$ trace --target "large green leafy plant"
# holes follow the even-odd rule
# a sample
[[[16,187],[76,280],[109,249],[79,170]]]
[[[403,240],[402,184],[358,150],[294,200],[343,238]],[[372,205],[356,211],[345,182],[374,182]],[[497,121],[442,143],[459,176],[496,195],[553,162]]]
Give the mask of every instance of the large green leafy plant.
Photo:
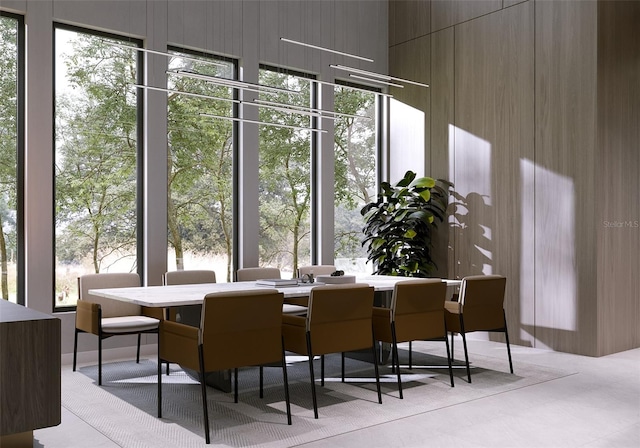
[[[373,262],[375,267],[374,274],[413,277],[427,277],[436,267],[431,255],[432,234],[437,222],[442,222],[445,216],[449,191],[452,184],[446,181],[425,177],[416,178],[416,173],[408,170],[403,179],[394,185],[383,181],[377,200],[366,205],[361,210],[365,223],[363,230],[365,238],[362,243],[368,253],[368,260]]]

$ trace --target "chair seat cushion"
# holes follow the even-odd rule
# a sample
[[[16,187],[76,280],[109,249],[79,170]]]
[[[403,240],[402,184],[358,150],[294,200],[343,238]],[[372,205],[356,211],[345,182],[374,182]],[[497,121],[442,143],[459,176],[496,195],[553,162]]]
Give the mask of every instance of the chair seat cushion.
[[[102,331],[105,333],[128,333],[145,331],[157,329],[159,325],[159,320],[157,319],[144,316],[124,316],[122,317],[103,318],[101,323],[102,325]]]

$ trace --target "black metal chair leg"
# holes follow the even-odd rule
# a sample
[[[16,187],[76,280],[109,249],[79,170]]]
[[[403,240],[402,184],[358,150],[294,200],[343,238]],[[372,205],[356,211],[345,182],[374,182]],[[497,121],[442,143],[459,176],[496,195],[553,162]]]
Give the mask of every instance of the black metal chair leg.
[[[412,368],[412,341],[409,341],[409,364],[408,366],[411,371]]]
[[[464,324],[462,314],[460,314],[460,328],[461,332],[460,333],[462,337],[465,357],[466,369],[468,378],[468,382],[471,383],[470,367],[469,363],[467,345],[466,341],[466,337],[464,328]]]
[[[234,402],[237,403],[238,403],[238,368],[234,368]]]
[[[325,371],[325,355],[321,355],[321,387],[324,387]]]
[[[157,377],[158,396],[157,401],[158,399],[157,407],[158,405],[158,418],[162,418],[162,377],[162,365],[160,357],[159,350],[158,351],[158,373],[157,371],[158,379]]]
[[[506,321],[506,314],[505,317],[505,325],[504,329],[506,340],[507,349],[509,361],[510,371],[511,375],[515,372],[513,370],[512,359],[510,350],[510,346],[508,333]]]
[[[401,378],[399,358],[397,343],[395,326],[395,322],[392,322],[391,327],[393,343],[392,344],[392,348],[396,362],[396,369],[399,397],[401,399],[403,399],[403,395]]]
[[[284,339],[282,339],[282,348],[283,346],[282,355],[283,379],[284,383],[285,395],[287,418],[288,425],[292,424],[290,400],[289,390],[287,369],[286,358],[284,348]]]
[[[392,373],[396,373],[396,353],[393,349],[393,347],[392,346],[391,353],[391,367]]]
[[[141,337],[141,333],[138,333],[137,342],[137,348],[136,363],[139,363],[140,359],[140,355]]]
[[[379,369],[377,360],[376,355],[375,344],[375,340],[373,337],[373,331],[372,334],[372,350],[376,380],[376,384],[378,397],[378,403],[382,405],[382,398],[380,381],[379,374]]]
[[[452,332],[450,333],[451,337],[451,356],[452,362],[454,359],[454,332]]]
[[[162,396],[162,367],[161,350],[160,333],[158,333],[157,350],[157,371],[158,379],[157,377],[158,389],[158,399],[157,397],[158,403],[157,402],[158,409],[158,418],[162,418],[162,408],[161,404]],[[167,365],[168,367],[168,362]]]
[[[445,322],[445,328],[444,339],[446,346],[448,365],[449,370],[450,380],[451,387],[454,387],[454,382],[452,366],[452,357],[450,356],[450,352],[449,341],[447,336],[447,332],[446,321]]]
[[[261,399],[264,396],[263,389],[264,378],[263,373],[263,366],[259,366],[259,373],[260,391],[259,395]]]
[[[202,396],[205,431],[205,436],[206,444],[210,443],[209,425],[208,412],[208,407],[206,391],[205,371],[204,362],[203,346],[199,344],[199,363],[200,367],[199,378],[200,379]]]
[[[170,372],[170,363],[168,362],[166,362],[166,375],[169,376]]]
[[[77,349],[78,331],[77,327],[75,330],[74,341],[74,345],[73,364],[73,370],[75,373],[76,369],[77,351]]]
[[[310,376],[312,392],[312,398],[314,410],[314,418],[318,419],[317,399],[316,394],[314,373],[313,362],[313,354],[311,345],[310,334],[308,331],[306,334],[307,343],[307,347],[309,362]]]
[[[341,352],[341,382],[344,383],[345,381],[345,353],[343,352]]]
[[[101,334],[98,338],[98,385],[101,386],[102,384],[102,339]]]

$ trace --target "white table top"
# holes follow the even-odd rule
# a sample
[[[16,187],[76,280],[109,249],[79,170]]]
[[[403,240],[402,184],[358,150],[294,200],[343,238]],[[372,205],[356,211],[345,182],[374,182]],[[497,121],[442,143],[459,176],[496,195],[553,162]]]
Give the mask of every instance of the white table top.
[[[254,282],[236,282],[232,283],[218,283],[138,287],[99,289],[90,289],[89,293],[95,295],[132,303],[143,306],[152,307],[169,307],[202,304],[203,299],[206,294],[218,292],[243,291],[248,291],[260,289],[272,289],[268,286],[258,285]],[[397,281],[409,280],[409,278],[402,277],[370,275],[372,276],[356,276],[356,283],[365,283],[374,287],[376,291],[392,291]],[[308,297],[312,288],[321,284],[315,283],[313,284],[273,288],[283,293],[285,298]],[[448,287],[455,287],[460,285],[461,281],[444,279]]]

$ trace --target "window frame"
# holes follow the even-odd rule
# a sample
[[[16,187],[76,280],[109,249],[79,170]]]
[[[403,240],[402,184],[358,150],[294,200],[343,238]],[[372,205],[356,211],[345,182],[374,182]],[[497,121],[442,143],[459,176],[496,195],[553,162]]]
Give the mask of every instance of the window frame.
[[[335,79],[333,93],[335,98],[335,87],[346,88],[351,88],[362,91],[368,91],[376,95],[374,107],[375,109],[375,115],[374,119],[375,123],[375,140],[374,144],[375,160],[375,172],[376,184],[375,184],[376,198],[381,184],[387,176],[383,172],[385,148],[388,146],[384,143],[387,130],[385,126],[386,120],[386,103],[384,93],[382,89],[378,87],[374,87],[369,85],[356,83],[342,79]],[[335,244],[334,246],[334,257],[335,255]]]
[[[54,236],[52,240],[52,264],[53,268],[52,283],[53,294],[51,300],[53,313],[75,311],[77,305],[56,306],[56,239],[55,235],[56,197],[56,181],[55,164],[56,140],[55,136],[56,130],[56,69],[57,65],[56,56],[56,33],[58,29],[91,35],[97,37],[101,37],[133,44],[138,48],[143,48],[143,40],[132,38],[113,33],[53,21],[52,31],[52,84],[52,101],[53,145],[52,184],[53,198],[52,205],[53,227],[52,231]],[[141,89],[136,89],[136,194],[136,271],[140,277],[141,284],[145,284],[144,273],[144,232],[145,226],[144,207],[145,203],[144,192],[144,139],[145,131],[144,108],[145,92]],[[144,53],[136,50],[136,81],[139,85],[144,83],[145,72]]]
[[[25,104],[26,98],[26,61],[25,20],[23,15],[15,14],[0,10],[0,16],[17,21],[17,95],[17,99],[16,172],[16,275],[16,304],[26,306],[25,282],[26,272],[24,260],[25,237],[24,232],[24,199],[25,177],[25,118],[26,108]]]
[[[232,123],[232,187],[232,248],[231,267],[232,277],[239,265],[239,252],[240,246],[239,240],[240,234],[239,225],[240,203],[239,193],[240,189],[239,178],[239,144],[240,140],[239,129],[239,124],[235,119]],[[212,59],[230,63],[232,67],[233,74],[231,79],[235,80],[239,79],[240,66],[239,59],[208,52],[195,50],[175,45],[167,45],[167,53],[175,52],[185,54],[192,56]],[[232,117],[239,118],[239,102],[232,102],[231,109]],[[231,99],[239,101],[239,89],[233,87]],[[166,118],[168,127],[168,103],[167,107]]]
[[[318,204],[319,192],[318,175],[319,164],[317,158],[320,145],[320,137],[319,132],[310,131],[310,159],[309,166],[310,176],[309,178],[310,186],[309,227],[310,231],[309,246],[310,250],[309,258],[311,264],[316,264],[320,257],[318,248],[320,227],[317,221],[318,212],[319,208]],[[266,70],[310,80],[311,87],[310,100],[310,107],[316,108],[320,101],[320,90],[316,75],[298,70],[294,69],[279,67],[275,65],[260,63],[258,67],[258,78],[261,70]],[[319,127],[319,118],[311,116],[310,119],[310,128],[317,130]],[[258,220],[260,214],[258,209]]]

